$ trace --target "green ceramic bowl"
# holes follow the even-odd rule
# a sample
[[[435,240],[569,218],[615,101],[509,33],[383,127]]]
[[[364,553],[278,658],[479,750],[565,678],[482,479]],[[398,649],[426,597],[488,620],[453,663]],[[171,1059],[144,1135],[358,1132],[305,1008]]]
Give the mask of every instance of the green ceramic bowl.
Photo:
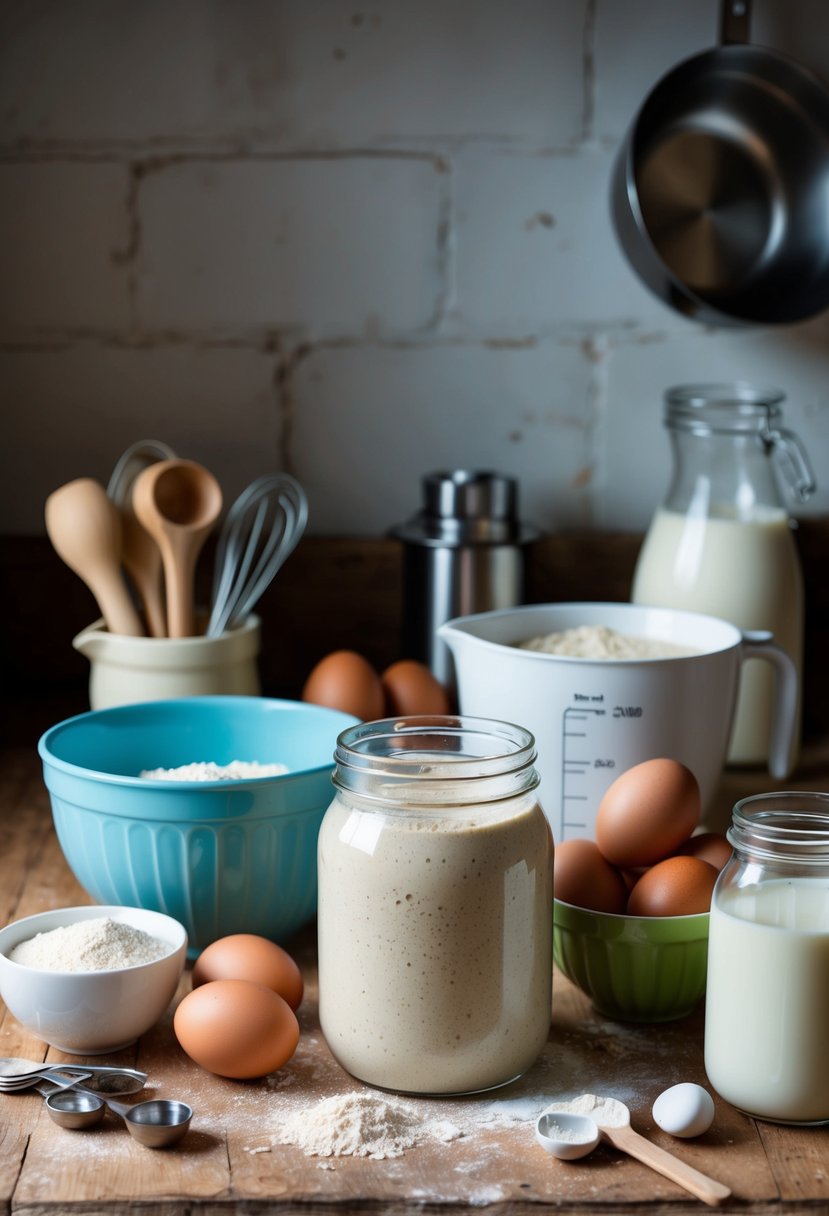
[[[641,917],[593,912],[554,899],[554,957],[557,967],[589,997],[599,1012],[618,1021],[661,1022],[687,1017],[704,995],[706,983],[709,913],[671,917]]]

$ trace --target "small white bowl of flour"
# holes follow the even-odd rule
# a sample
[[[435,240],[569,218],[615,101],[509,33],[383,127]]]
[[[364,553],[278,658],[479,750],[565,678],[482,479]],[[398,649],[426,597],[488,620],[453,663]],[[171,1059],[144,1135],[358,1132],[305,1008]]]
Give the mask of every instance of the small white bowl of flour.
[[[69,1053],[89,1055],[115,1052],[135,1041],[161,1018],[175,994],[186,960],[187,934],[182,924],[163,913],[131,907],[90,905],[52,910],[14,921],[0,931],[0,995],[15,1018],[28,1030],[52,1046]]]

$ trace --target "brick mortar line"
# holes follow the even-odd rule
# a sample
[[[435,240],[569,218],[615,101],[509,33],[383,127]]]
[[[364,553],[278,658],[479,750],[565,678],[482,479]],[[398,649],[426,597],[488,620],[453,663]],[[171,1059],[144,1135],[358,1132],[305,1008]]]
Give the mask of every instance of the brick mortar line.
[[[470,347],[485,350],[531,350],[548,344],[561,348],[599,346],[605,340],[610,349],[632,345],[669,342],[674,332],[628,319],[590,323],[564,323],[521,334],[452,333],[444,328],[441,332],[378,335],[348,334],[312,336],[302,327],[257,330],[246,333],[209,333],[194,330],[143,332],[137,333],[63,329],[54,329],[39,335],[0,336],[0,354],[66,352],[85,346],[112,349],[151,351],[189,347],[195,350],[246,350],[252,353],[273,354],[275,350],[304,350],[306,354],[327,350],[423,350]]]
[[[493,140],[485,136],[440,141],[421,147],[403,146],[331,148],[252,148],[234,143],[208,146],[159,141],[122,142],[101,144],[93,141],[59,141],[52,143],[19,142],[0,146],[0,164],[67,163],[105,164],[139,162],[166,164],[185,163],[257,163],[331,161],[360,159],[434,162],[439,169],[445,161],[476,151],[512,157],[547,159],[569,158],[597,147],[616,147],[622,137],[585,135],[555,146]]]

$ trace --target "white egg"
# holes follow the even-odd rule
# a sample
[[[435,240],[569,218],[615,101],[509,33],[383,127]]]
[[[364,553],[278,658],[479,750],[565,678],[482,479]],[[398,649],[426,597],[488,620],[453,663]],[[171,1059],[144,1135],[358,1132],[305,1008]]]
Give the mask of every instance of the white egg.
[[[714,1120],[715,1110],[714,1102],[710,1094],[698,1084],[685,1082],[673,1086],[661,1093],[653,1104],[652,1115],[657,1125],[665,1131],[677,1137],[690,1138],[701,1135],[710,1128]]]

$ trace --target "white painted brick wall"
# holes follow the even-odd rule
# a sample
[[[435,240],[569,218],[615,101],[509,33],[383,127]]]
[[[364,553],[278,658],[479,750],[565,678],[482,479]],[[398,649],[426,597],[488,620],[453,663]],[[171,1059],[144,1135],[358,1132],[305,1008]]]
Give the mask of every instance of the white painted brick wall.
[[[478,335],[496,334],[524,336],[564,329],[593,331],[627,324],[632,316],[650,326],[682,325],[630,272],[611,228],[608,183],[613,157],[608,150],[590,146],[576,153],[550,154],[471,153],[459,160],[457,192],[457,314],[459,322]]]
[[[65,161],[0,163],[0,324],[6,335],[25,334],[32,329],[81,330],[90,329],[122,331],[131,325],[127,267],[131,238],[127,208],[130,175],[123,165]]]
[[[187,162],[157,169],[142,178],[137,205],[142,239],[137,261],[137,309],[143,328],[182,331],[307,327],[318,337],[423,331],[436,316],[440,291],[438,268],[443,169],[435,159],[350,156],[346,158],[276,161]]]
[[[303,149],[357,148],[410,141],[463,140],[480,136],[529,144],[572,143],[580,136],[582,116],[582,43],[587,0],[516,0],[476,3],[471,0],[383,0],[365,5],[338,0],[88,0],[59,0],[34,14],[7,2],[0,14],[0,92],[15,104],[0,109],[0,137],[5,142],[93,141],[111,145],[238,141]]]
[[[297,455],[297,473],[317,507],[317,526],[324,532],[337,532],[345,509],[359,534],[381,531],[410,517],[421,502],[420,473],[439,468],[466,467],[493,468],[520,479],[521,513],[541,526],[590,525],[590,471],[594,418],[589,361],[576,344],[568,346],[541,340],[530,347],[432,343],[411,349],[376,349],[370,357],[358,348],[316,350],[299,365],[296,376],[294,437]]]
[[[215,469],[229,498],[266,468],[290,468],[307,484],[314,532],[380,534],[418,507],[420,475],[440,465],[487,465],[518,477],[524,515],[543,527],[644,527],[668,480],[668,454],[660,418],[663,389],[690,379],[745,378],[781,385],[789,395],[785,420],[804,437],[822,485],[813,510],[829,511],[829,314],[793,328],[709,330],[670,311],[644,289],[620,252],[608,214],[608,177],[618,144],[650,86],[681,59],[716,43],[719,4],[714,0],[384,0],[365,5],[336,0],[71,0],[23,5],[0,3],[0,405],[3,421],[0,530],[40,532],[44,498],[57,484],[85,473],[106,480],[121,450],[138,438],[157,437]],[[829,81],[829,25],[823,0],[755,0],[752,39],[788,52]]]

